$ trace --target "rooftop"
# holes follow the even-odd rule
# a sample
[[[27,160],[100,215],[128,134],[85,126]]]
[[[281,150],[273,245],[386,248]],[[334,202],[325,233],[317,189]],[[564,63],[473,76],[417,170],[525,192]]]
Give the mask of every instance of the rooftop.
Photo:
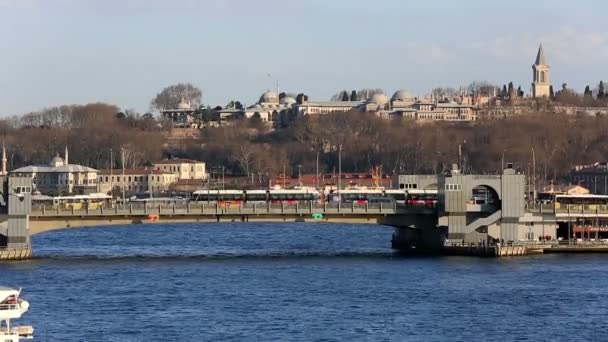
[[[161,175],[174,174],[171,172],[164,172],[164,171],[151,168],[136,168],[134,169],[125,169],[124,172],[125,175],[148,175],[152,174],[157,175]],[[101,175],[109,175],[111,174],[119,176],[123,173],[123,170],[119,168],[111,170],[109,169],[102,170],[98,173]]]
[[[203,163],[205,162],[189,159],[168,159],[160,161],[154,163],[155,165],[158,164],[182,164],[186,163],[190,164],[195,163]]]

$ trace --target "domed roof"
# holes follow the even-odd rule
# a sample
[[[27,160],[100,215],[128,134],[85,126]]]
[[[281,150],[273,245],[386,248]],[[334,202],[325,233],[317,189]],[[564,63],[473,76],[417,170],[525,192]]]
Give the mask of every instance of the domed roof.
[[[378,105],[384,105],[388,103],[389,101],[389,97],[382,93],[377,93],[373,95],[369,102],[374,103]]]
[[[396,91],[392,97],[392,100],[395,101],[395,100],[400,101],[410,100],[414,98],[414,97],[408,90],[404,89],[399,89],[401,90]]]
[[[277,103],[279,102],[279,98],[277,94],[271,91],[265,91],[260,98],[259,102],[262,103]]]
[[[285,97],[281,100],[281,104],[290,105],[295,104],[297,101],[292,97]]]
[[[56,167],[63,166],[64,164],[64,160],[58,156],[54,156],[49,163],[50,166],[52,167]]]
[[[189,101],[186,101],[183,97],[182,99],[178,105],[178,109],[191,109],[191,105]]]

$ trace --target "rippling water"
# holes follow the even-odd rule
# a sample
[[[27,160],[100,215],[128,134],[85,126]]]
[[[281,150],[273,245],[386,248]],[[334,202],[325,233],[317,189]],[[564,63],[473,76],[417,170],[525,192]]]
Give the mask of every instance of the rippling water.
[[[47,233],[33,237],[35,260],[0,265],[0,285],[22,287],[31,304],[30,312],[18,323],[34,325],[38,341],[398,341],[509,341],[608,341],[608,264],[603,255],[567,256],[545,256],[493,259],[453,257],[414,258],[395,255],[389,248],[392,229],[371,225],[278,224],[215,224],[167,225],[86,228]]]

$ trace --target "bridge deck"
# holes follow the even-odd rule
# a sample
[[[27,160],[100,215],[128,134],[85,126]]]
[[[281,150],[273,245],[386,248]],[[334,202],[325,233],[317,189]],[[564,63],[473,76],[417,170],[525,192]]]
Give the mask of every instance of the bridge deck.
[[[347,205],[310,203],[296,205],[266,204],[258,205],[250,204],[231,207],[223,207],[219,205],[203,203],[191,203],[187,205],[155,206],[136,205],[120,206],[112,208],[90,208],[74,209],[37,207],[33,208],[29,217],[30,221],[30,233],[35,234],[50,230],[77,227],[139,223],[207,222],[224,221],[282,221],[361,223],[385,223],[389,218],[418,217],[428,217],[436,215],[436,208],[412,207],[405,207],[394,205],[363,205],[351,204]]]
[[[413,207],[406,207],[394,205],[359,205],[355,204],[341,205],[337,204],[325,205],[314,203],[288,205],[276,204],[265,204],[259,205],[253,204],[225,207],[218,205],[211,204],[197,204],[162,206],[163,205],[153,206],[139,205],[117,206],[113,208],[87,208],[77,209],[34,207],[29,218],[46,217],[53,217],[114,216],[143,216],[154,215],[189,216],[193,215],[202,216],[235,215],[313,215],[318,214],[322,215],[335,214],[376,215],[415,214],[432,214],[436,212],[433,208]]]

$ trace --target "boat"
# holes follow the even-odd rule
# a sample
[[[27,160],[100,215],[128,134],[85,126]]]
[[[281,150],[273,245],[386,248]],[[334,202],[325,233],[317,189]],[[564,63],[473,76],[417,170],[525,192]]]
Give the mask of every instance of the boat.
[[[19,319],[29,308],[29,302],[21,298],[21,289],[17,290],[12,288],[4,287],[0,287],[0,341],[5,342],[18,342],[22,340],[26,340],[33,339],[33,326],[11,326],[11,319]]]

